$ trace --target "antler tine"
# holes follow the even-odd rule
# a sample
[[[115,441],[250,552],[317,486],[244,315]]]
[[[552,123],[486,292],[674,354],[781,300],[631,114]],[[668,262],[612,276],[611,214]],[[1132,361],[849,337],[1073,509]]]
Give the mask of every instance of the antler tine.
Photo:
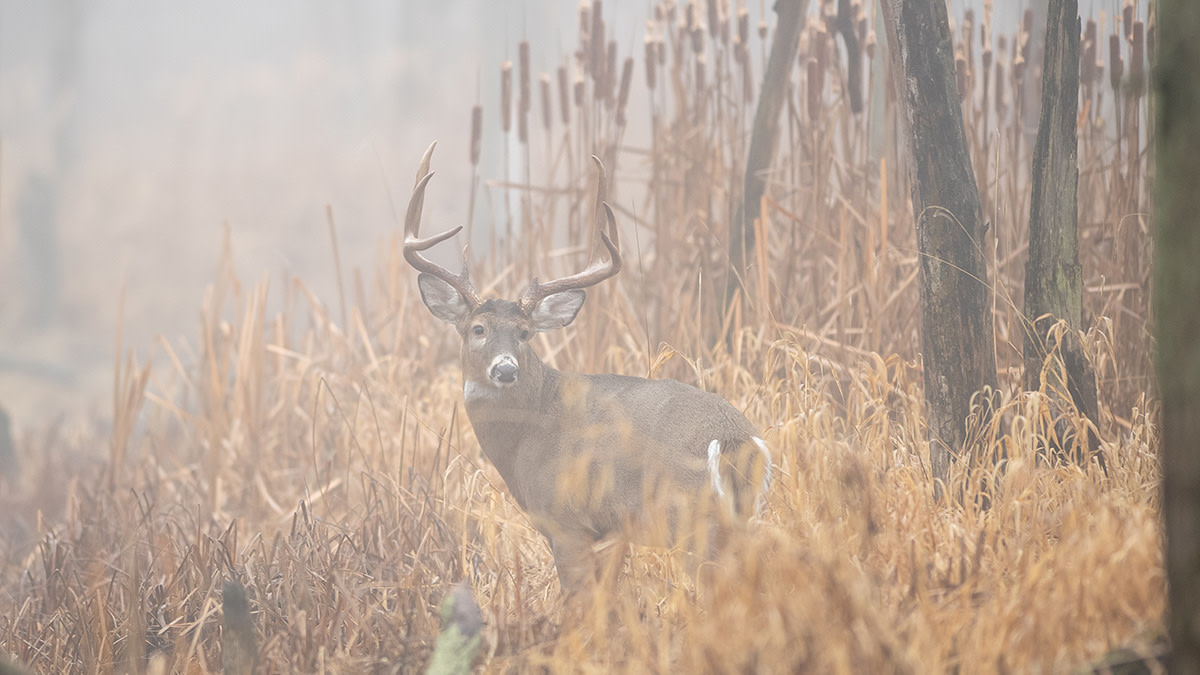
[[[457,275],[424,257],[420,253],[452,237],[462,230],[461,225],[439,234],[422,239],[418,237],[424,197],[426,187],[433,174],[427,170],[434,145],[431,145],[422,160],[419,170],[419,178],[414,189],[405,217],[405,239],[403,249],[404,258],[414,268],[421,272],[427,273],[446,282],[473,308],[480,305],[481,301],[470,280],[465,261],[462,273]]]
[[[619,239],[613,211],[609,204],[600,198],[605,190],[606,178],[603,165],[598,158],[592,155],[600,173],[597,191],[597,221],[602,211],[604,218],[603,224],[598,223],[600,238],[608,252],[608,260],[598,259],[582,271],[573,275],[553,280],[543,284],[534,277],[519,302],[521,309],[527,312],[548,296],[568,290],[585,288],[599,283],[618,274],[622,266],[622,260],[618,244]]]

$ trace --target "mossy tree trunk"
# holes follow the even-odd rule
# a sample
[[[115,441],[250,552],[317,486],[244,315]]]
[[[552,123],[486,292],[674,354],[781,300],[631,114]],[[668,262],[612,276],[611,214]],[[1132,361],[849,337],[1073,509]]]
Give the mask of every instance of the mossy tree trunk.
[[[1155,76],[1157,101],[1156,218],[1154,310],[1157,342],[1157,372],[1162,402],[1163,507],[1165,520],[1170,635],[1171,639],[1170,673],[1200,673],[1200,413],[1200,269],[1200,127],[1200,78],[1200,4],[1192,0],[1161,0],[1158,6],[1160,35]]]
[[[905,134],[920,260],[920,298],[925,395],[930,417],[930,465],[939,495],[954,458],[974,453],[968,445],[968,419],[975,413],[989,414],[990,397],[976,398],[976,394],[996,384],[993,326],[980,203],[965,136],[945,0],[883,0],[883,10],[890,46],[892,79],[896,85]],[[973,410],[972,404],[984,399],[984,410]]]
[[[1025,387],[1029,390],[1045,390],[1057,408],[1070,403],[1096,425],[1098,417],[1095,375],[1077,334],[1082,322],[1082,277],[1079,256],[1077,216],[1078,158],[1077,137],[1080,43],[1080,25],[1077,0],[1050,0],[1046,30],[1040,120],[1033,153],[1029,243],[1024,296],[1024,341]],[[1059,450],[1071,444],[1065,423],[1059,425]],[[1089,451],[1094,451],[1098,443],[1094,434],[1088,433]],[[1066,322],[1066,330],[1053,328],[1058,321]]]

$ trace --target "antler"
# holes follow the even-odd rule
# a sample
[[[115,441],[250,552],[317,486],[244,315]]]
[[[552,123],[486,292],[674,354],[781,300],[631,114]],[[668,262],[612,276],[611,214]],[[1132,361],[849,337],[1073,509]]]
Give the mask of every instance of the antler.
[[[535,276],[531,281],[528,288],[518,302],[522,311],[529,312],[548,296],[568,290],[585,288],[599,283],[618,274],[622,266],[622,260],[619,248],[619,238],[613,211],[605,200],[606,186],[606,175],[604,167],[599,158],[594,155],[592,157],[599,171],[596,200],[596,218],[600,238],[608,252],[608,260],[598,259],[582,271],[573,275],[552,280],[542,285]],[[600,222],[600,212],[603,212],[605,220]]]
[[[432,153],[436,145],[436,141],[427,149],[418,168],[417,181],[405,216],[405,239],[403,249],[404,258],[414,268],[421,272],[427,273],[446,282],[474,309],[480,305],[481,301],[470,280],[465,261],[461,274],[455,275],[445,268],[425,258],[420,253],[454,236],[462,229],[461,225],[442,233],[422,239],[418,238],[419,227],[422,213],[425,188],[433,174],[429,169]]]

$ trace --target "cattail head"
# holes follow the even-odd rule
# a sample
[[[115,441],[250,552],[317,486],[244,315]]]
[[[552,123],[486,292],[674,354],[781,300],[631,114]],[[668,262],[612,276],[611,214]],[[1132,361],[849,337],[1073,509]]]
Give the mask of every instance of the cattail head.
[[[998,118],[1002,118],[1007,107],[1004,95],[1005,90],[1004,81],[1004,66],[1001,61],[997,61],[995,68],[995,94],[994,98],[995,110]]]
[[[1095,68],[1097,27],[1095,20],[1089,20],[1086,25],[1081,46],[1080,69],[1080,84],[1083,89],[1089,91],[1094,86],[1096,78]]]
[[[657,43],[651,34],[646,36],[644,47],[644,60],[646,87],[651,90],[656,89],[657,77],[657,68],[658,64],[655,52],[657,47]]]
[[[765,19],[760,19],[757,29],[758,35],[761,40],[765,40],[768,34],[768,25]]]
[[[873,59],[875,55],[877,47],[877,38],[876,33],[872,28],[868,33],[865,43],[864,51],[868,59]]]
[[[477,166],[479,162],[481,150],[482,124],[482,106],[478,104],[472,107],[471,128],[470,153],[470,162],[472,166]]]
[[[543,73],[539,78],[541,95],[542,109],[543,127],[546,131],[550,130],[552,122],[552,103],[551,82],[549,74]]]
[[[737,13],[738,22],[737,37],[738,43],[744,47],[748,45],[749,37],[749,11],[744,7],[740,7]]]
[[[692,49],[695,54],[699,54],[703,52],[705,47],[704,38],[704,32],[701,26],[697,25],[692,28],[690,32]]]
[[[593,77],[594,82],[598,86],[602,83],[606,43],[602,0],[593,0],[591,12],[591,26],[589,32],[589,58],[588,67]]]
[[[606,73],[604,84],[604,94],[603,98],[610,108],[615,103],[614,96],[614,88],[616,84],[618,51],[617,43],[615,40],[608,43],[606,63],[605,69]]]
[[[960,49],[956,50],[958,52],[955,59],[956,75],[956,81],[961,100],[965,101],[969,93],[969,73],[967,60],[963,54],[963,51],[960,45]]]
[[[808,84],[807,97],[807,107],[810,120],[815,122],[819,118],[823,83],[822,71],[818,59],[814,57],[810,57],[807,61],[807,80]]]
[[[1110,35],[1109,42],[1109,50],[1110,54],[1109,65],[1109,69],[1110,83],[1114,93],[1118,92],[1123,74],[1124,65],[1120,47],[1120,36],[1115,32]]]
[[[1134,5],[1133,0],[1125,0],[1122,9],[1122,23],[1123,33],[1127,41],[1132,41],[1133,37],[1134,9]]]
[[[528,41],[524,40],[518,44],[518,69],[520,89],[519,107],[521,111],[526,112],[531,108],[531,97],[530,46]]]
[[[506,61],[502,64],[501,81],[501,119],[502,129],[505,134],[510,132],[512,124],[512,71],[513,65],[511,61]]]
[[[569,125],[570,121],[569,105],[570,95],[567,70],[566,66],[560,66],[557,71],[559,93],[560,115],[563,126]]]
[[[617,103],[617,122],[619,126],[624,126],[626,122],[626,108],[628,101],[631,85],[632,74],[634,66],[634,61],[632,57],[627,57],[624,62],[620,82]]]
[[[1132,38],[1130,56],[1130,85],[1132,94],[1136,97],[1140,97],[1144,91],[1146,78],[1145,73],[1145,40],[1144,21],[1136,20],[1133,24]]]
[[[719,24],[720,20],[719,15],[719,8],[717,4],[717,0],[706,0],[707,15],[707,19],[710,36],[714,41],[718,38]]]
[[[743,76],[743,100],[746,105],[750,105],[754,103],[754,87],[753,72],[750,58],[742,58]]]

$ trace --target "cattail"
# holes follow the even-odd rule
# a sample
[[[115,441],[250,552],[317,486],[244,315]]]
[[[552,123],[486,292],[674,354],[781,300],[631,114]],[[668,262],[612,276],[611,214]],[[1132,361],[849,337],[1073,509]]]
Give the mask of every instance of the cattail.
[[[1004,94],[1004,66],[1002,62],[997,62],[995,70],[995,110],[998,120],[1002,118],[1006,109],[1006,104]]]
[[[590,8],[588,0],[581,0],[579,7],[579,49],[576,53],[576,57],[584,63],[586,68],[590,62],[591,50],[591,26],[592,22]]]
[[[965,101],[969,92],[969,80],[968,63],[960,47],[955,59],[957,85],[961,100]]]
[[[470,155],[470,162],[472,166],[477,166],[479,162],[481,150],[482,124],[482,106],[478,104],[472,107],[471,128]]]
[[[969,9],[965,11],[962,32],[962,52],[965,57],[967,71],[971,73],[974,69],[972,41],[974,30],[974,11]]]
[[[574,88],[573,94],[574,102],[577,107],[582,107],[584,103],[585,87],[585,80],[581,73],[575,80],[573,90]]]
[[[658,63],[660,67],[665,67],[666,61],[666,53],[665,44],[661,36],[656,41],[656,46],[655,50],[658,58]]]
[[[760,40],[765,40],[768,34],[768,25],[765,19],[760,19],[757,30]]]
[[[706,61],[705,54],[700,53],[695,55],[695,88],[698,93],[703,93],[706,85]]]
[[[731,38],[730,23],[727,11],[723,10],[720,13],[720,29],[719,33],[722,46],[728,47]]]
[[[695,9],[694,0],[688,2],[685,8],[683,23],[683,28],[685,32],[690,33],[696,28]]]
[[[567,70],[566,66],[559,66],[557,73],[558,85],[559,90],[560,114],[562,123],[565,127],[570,124],[569,101],[570,97]]]
[[[506,61],[502,64],[501,83],[501,117],[502,129],[505,134],[510,132],[512,124],[512,68],[513,66],[511,61]]]
[[[1123,33],[1127,41],[1133,41],[1134,6],[1132,0],[1125,0],[1122,9],[1122,21]]]
[[[552,103],[551,82],[549,74],[543,73],[539,79],[541,92],[542,108],[543,126],[546,131],[550,130],[552,122]]]
[[[618,50],[617,42],[615,40],[608,43],[606,69],[604,99],[610,108],[614,102],[614,88],[617,84],[616,79],[617,70]]]
[[[1155,46],[1156,29],[1154,24],[1151,24],[1146,30],[1146,52],[1147,60],[1152,63],[1156,60],[1155,57],[1156,55]]]
[[[1145,71],[1144,66],[1145,45],[1144,24],[1140,19],[1133,23],[1130,63],[1130,83],[1132,92],[1135,97],[1139,97],[1143,94],[1145,82]]]
[[[657,79],[657,57],[655,53],[657,44],[652,36],[647,35],[644,46],[645,52],[644,60],[645,68],[645,77],[647,89],[655,90]]]
[[[1115,32],[1110,35],[1109,41],[1110,53],[1109,67],[1110,83],[1114,93],[1119,92],[1120,83],[1122,78],[1124,65],[1120,50],[1120,36]]]
[[[603,16],[602,0],[594,0],[591,14],[592,22],[589,36],[590,40],[589,66],[597,88],[601,86],[604,75],[603,71],[605,52],[605,27]]]
[[[810,120],[815,122],[819,118],[821,96],[823,85],[822,71],[818,60],[814,57],[810,57],[807,62],[808,91],[807,92],[807,106]]]
[[[518,139],[520,143],[528,143],[528,121],[529,113],[528,109],[518,108]]]
[[[737,13],[738,21],[737,40],[744,47],[748,45],[749,37],[749,11],[744,7],[740,7]]]
[[[621,77],[617,105],[617,124],[624,127],[626,121],[625,113],[631,86],[631,82],[634,65],[634,61],[632,57],[628,57],[624,62]]]
[[[707,10],[707,18],[710,35],[713,40],[717,40],[719,28],[719,9],[717,5],[717,0],[706,0]]]
[[[1095,69],[1097,26],[1095,20],[1089,20],[1086,25],[1082,42],[1080,66],[1080,82],[1085,91],[1090,91],[1094,85],[1096,76]]]
[[[521,41],[518,46],[519,59],[518,63],[520,90],[519,108],[523,112],[528,112],[531,107],[531,96],[530,46],[528,41]]]
[[[864,48],[865,54],[869,60],[873,59],[875,55],[877,47],[877,37],[876,33],[872,28],[868,33]]]
[[[704,51],[704,32],[700,26],[695,26],[690,32],[692,48],[694,53],[699,54]]]
[[[749,58],[742,58],[743,74],[743,93],[744,103],[749,105],[754,103],[754,83],[752,66]]]
[[[1012,75],[1019,88],[1024,81],[1024,77],[1026,68],[1026,62],[1023,56],[1019,56],[1012,62]]]
[[[1029,51],[1031,47],[1032,38],[1034,27],[1034,14],[1032,8],[1026,8],[1023,14],[1021,47],[1022,51],[1021,55],[1027,62],[1031,56]]]

